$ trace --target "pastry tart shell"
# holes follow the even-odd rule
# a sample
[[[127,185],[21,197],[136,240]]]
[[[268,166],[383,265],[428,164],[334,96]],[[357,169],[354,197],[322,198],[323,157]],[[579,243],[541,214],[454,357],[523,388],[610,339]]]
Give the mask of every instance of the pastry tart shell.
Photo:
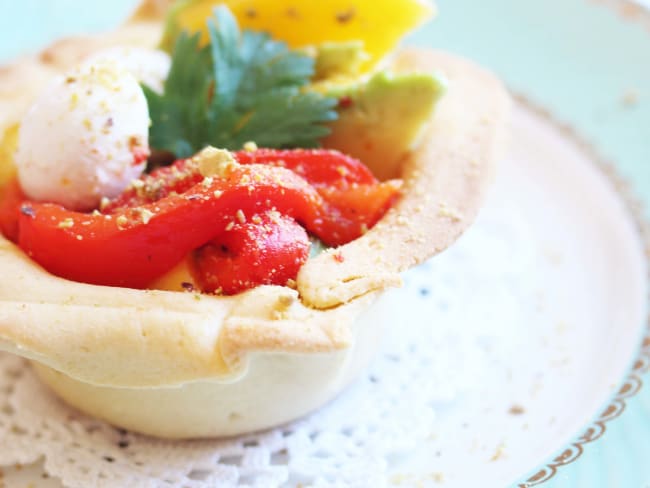
[[[235,435],[285,423],[309,412],[329,401],[364,370],[377,348],[383,323],[382,293],[400,283],[400,273],[448,247],[472,223],[480,207],[505,144],[510,97],[496,77],[472,63],[452,55],[428,50],[404,49],[392,61],[394,71],[436,71],[448,79],[448,89],[417,146],[403,160],[387,162],[404,181],[402,197],[375,227],[353,242],[310,259],[301,270],[295,288],[265,286],[228,298],[176,292],[111,288],[71,282],[48,274],[6,239],[0,237],[0,349],[28,358],[43,381],[69,404],[89,414],[134,431],[169,438],[194,438]],[[100,48],[120,44],[155,46],[160,34],[160,23],[140,18],[118,31],[98,37],[62,41],[41,54],[0,69],[0,132],[17,122],[47,79]]]

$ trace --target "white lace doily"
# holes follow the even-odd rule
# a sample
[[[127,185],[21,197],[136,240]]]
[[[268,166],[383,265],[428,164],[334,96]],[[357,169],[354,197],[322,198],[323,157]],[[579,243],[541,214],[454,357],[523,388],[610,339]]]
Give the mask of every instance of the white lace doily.
[[[0,466],[44,460],[46,473],[61,479],[68,487],[269,487],[281,486],[350,487],[384,487],[391,464],[399,461],[431,433],[435,425],[434,411],[480,381],[480,372],[491,356],[506,353],[514,344],[519,321],[516,290],[527,266],[533,243],[527,242],[521,216],[506,208],[486,216],[450,251],[406,275],[406,286],[392,294],[394,313],[387,320],[383,351],[362,378],[330,404],[310,416],[286,426],[258,434],[227,440],[180,442],[163,441],[125,432],[84,416],[64,405],[42,386],[23,360],[0,353]],[[490,320],[490,312],[499,309],[499,321]]]

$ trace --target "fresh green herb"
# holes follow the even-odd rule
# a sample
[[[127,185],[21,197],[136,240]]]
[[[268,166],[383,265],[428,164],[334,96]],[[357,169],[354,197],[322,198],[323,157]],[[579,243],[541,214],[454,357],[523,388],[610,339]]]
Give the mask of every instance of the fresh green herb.
[[[160,95],[148,87],[142,86],[147,100],[152,124],[150,128],[150,144],[154,149],[169,151],[180,157],[190,156],[209,143],[208,130],[206,120],[209,114],[210,94],[213,84],[211,55],[208,47],[199,49],[200,33],[190,36],[185,31],[179,35],[174,52],[171,69],[164,85],[164,94]]]
[[[225,6],[215,8],[215,18],[208,22],[210,46],[200,47],[200,36],[180,33],[173,52],[171,69],[162,95],[145,86],[144,91],[148,101],[151,119],[150,144],[155,149],[173,152],[177,157],[188,157],[208,145],[234,150],[239,149],[248,141],[253,141],[261,147],[284,148],[317,146],[320,139],[329,134],[329,129],[323,124],[336,119],[336,100],[304,89],[314,73],[314,59],[304,54],[289,50],[285,43],[272,40],[268,34],[245,30],[241,33],[233,15]]]

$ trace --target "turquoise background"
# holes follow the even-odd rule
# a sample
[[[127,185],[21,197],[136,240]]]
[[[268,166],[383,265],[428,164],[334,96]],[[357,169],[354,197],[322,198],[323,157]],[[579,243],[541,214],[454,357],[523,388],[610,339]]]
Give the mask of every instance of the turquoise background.
[[[607,159],[615,163],[618,170],[631,184],[637,196],[650,208],[650,13],[638,19],[623,18],[614,8],[587,0],[438,0],[441,13],[438,21],[413,36],[411,42],[448,49],[468,56],[494,69],[511,88],[550,110],[560,120],[572,125]],[[587,446],[585,452],[577,462],[562,468],[552,480],[542,485],[546,487],[609,488],[650,488],[650,376],[646,375],[641,393],[628,401],[626,410],[621,417],[608,424],[604,438]],[[110,28],[126,17],[137,0],[90,1],[70,0],[0,0],[0,63],[26,52],[33,51],[64,34],[90,32]],[[635,93],[639,101],[633,106],[624,106],[623,97],[628,93]],[[610,4],[624,5],[612,0]]]

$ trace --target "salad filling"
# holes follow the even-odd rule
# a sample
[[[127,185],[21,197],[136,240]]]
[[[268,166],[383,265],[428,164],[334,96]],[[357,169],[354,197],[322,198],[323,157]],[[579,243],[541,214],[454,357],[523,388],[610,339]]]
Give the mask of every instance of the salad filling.
[[[376,76],[355,78],[352,89],[327,89],[340,81],[340,72],[330,80],[316,67],[323,57],[310,55],[309,49],[293,50],[263,32],[240,31],[233,14],[224,6],[216,8],[203,37],[182,32],[175,37],[171,58],[157,51],[138,51],[137,58],[150,63],[155,76],[132,72],[127,62],[120,66],[119,50],[96,54],[71,75],[60,77],[39,99],[20,126],[16,156],[17,178],[5,184],[0,203],[0,231],[53,275],[84,283],[146,289],[183,262],[192,278],[182,287],[207,293],[231,295],[262,285],[294,286],[299,270],[309,257],[315,240],[319,246],[336,247],[357,239],[374,226],[400,196],[401,180],[379,181],[360,160],[332,149],[314,149],[334,131],[341,113],[346,124],[361,120],[364,80],[371,80],[375,99],[385,90],[393,101],[402,86],[426,91],[426,102],[410,124],[417,128],[429,114],[442,90],[434,75],[420,75],[403,86],[391,76],[379,91]],[[68,142],[38,148],[36,142],[44,133],[43,125],[58,119],[57,134],[69,134]],[[332,45],[316,51],[331,52]],[[418,131],[408,128],[409,137]]]
[[[258,164],[256,153],[240,153],[242,164],[228,151],[207,148],[195,157],[155,171],[136,180],[128,190],[113,200],[105,200],[102,210],[86,213],[70,210],[59,204],[34,202],[21,196],[18,184],[5,196],[0,215],[4,234],[15,241],[33,259],[53,274],[76,281],[104,285],[143,288],[176,265],[189,253],[193,253],[194,273],[202,291],[232,294],[263,284],[285,285],[296,276],[309,254],[309,239],[303,227],[327,245],[336,246],[360,236],[380,219],[398,195],[399,181],[377,182],[359,162],[334,151],[260,151]]]

